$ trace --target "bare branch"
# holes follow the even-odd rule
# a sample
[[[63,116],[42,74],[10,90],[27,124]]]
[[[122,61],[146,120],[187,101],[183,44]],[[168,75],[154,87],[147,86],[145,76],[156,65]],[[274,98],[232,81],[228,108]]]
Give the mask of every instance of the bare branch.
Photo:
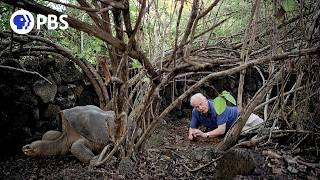
[[[35,75],[46,81],[50,84],[52,84],[48,79],[44,77],[40,74],[38,72],[34,72],[26,70],[21,69],[8,66],[6,66],[0,65],[0,69],[3,69],[13,71],[21,72],[27,74]]]
[[[107,5],[109,5],[115,8],[120,9],[126,9],[127,8],[126,5],[120,2],[112,0],[98,0],[101,2]]]
[[[44,0],[50,2],[52,2],[53,3],[62,5],[68,7],[76,9],[83,10],[89,12],[97,12],[101,11],[101,9],[97,9],[91,8],[80,6],[72,5],[74,4],[65,3],[55,0]]]

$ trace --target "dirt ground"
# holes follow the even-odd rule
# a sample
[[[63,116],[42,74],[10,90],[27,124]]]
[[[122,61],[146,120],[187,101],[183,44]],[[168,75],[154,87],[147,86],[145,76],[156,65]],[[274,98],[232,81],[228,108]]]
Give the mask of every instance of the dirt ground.
[[[0,162],[0,179],[227,179],[231,178],[238,179],[317,179],[320,174],[319,163],[307,163],[301,164],[301,162],[319,162],[318,154],[310,154],[307,156],[293,156],[293,154],[288,154],[284,147],[281,150],[279,146],[275,148],[273,144],[268,146],[247,150],[260,156],[259,162],[253,170],[243,173],[243,169],[250,165],[250,163],[240,167],[241,171],[236,171],[237,167],[231,165],[241,166],[237,164],[239,160],[232,158],[229,160],[225,160],[227,172],[219,170],[219,166],[225,168],[225,165],[213,160],[221,156],[222,154],[212,151],[214,144],[218,143],[222,139],[214,139],[208,142],[202,141],[191,142],[187,140],[188,119],[182,119],[180,120],[168,120],[162,124],[144,146],[142,151],[132,159],[123,160],[119,163],[115,158],[105,165],[98,167],[91,167],[80,162],[70,154],[65,156],[47,157],[27,157],[21,154],[6,158]],[[217,171],[224,172],[223,177],[217,178]],[[233,177],[225,176],[225,174],[244,174]],[[199,168],[205,165],[205,167]],[[275,156],[280,155],[280,157]]]

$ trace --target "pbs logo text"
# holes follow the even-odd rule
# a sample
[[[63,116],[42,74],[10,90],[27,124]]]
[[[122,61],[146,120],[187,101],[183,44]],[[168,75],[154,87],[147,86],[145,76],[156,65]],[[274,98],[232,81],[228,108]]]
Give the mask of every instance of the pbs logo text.
[[[10,20],[10,24],[11,28],[15,33],[22,34],[26,34],[30,32],[34,27],[36,22],[36,29],[40,29],[42,25],[47,25],[47,28],[50,30],[60,29],[63,30],[67,29],[69,26],[68,22],[65,19],[69,16],[65,15],[62,15],[58,17],[56,15],[50,14],[46,16],[39,14],[36,17],[36,21],[35,20],[33,16],[29,11],[23,10],[19,10],[15,12],[11,16]]]

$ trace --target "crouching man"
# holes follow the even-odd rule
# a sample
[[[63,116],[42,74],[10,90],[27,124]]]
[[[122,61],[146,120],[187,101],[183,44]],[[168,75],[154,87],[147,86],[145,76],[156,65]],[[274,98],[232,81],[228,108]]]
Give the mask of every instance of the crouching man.
[[[214,103],[212,99],[207,99],[202,93],[197,93],[192,96],[190,100],[191,105],[193,106],[192,117],[190,126],[188,140],[192,140],[197,137],[207,138],[211,137],[215,137],[225,135],[230,128],[233,123],[237,118],[238,114],[237,106],[227,106],[225,110],[222,114],[218,115],[217,114],[214,108]],[[251,114],[242,131],[246,130],[250,128],[258,125],[262,123],[263,119],[259,118],[256,114]],[[211,131],[204,132],[197,128],[202,124]]]

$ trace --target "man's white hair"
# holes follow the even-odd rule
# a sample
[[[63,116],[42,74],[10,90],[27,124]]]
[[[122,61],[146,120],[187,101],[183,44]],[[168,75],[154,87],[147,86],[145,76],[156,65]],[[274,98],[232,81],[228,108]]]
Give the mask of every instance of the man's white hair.
[[[192,97],[191,95],[190,101],[191,107],[193,104],[194,100],[199,99],[203,101],[206,101],[208,99],[201,93],[198,93],[194,94]]]

